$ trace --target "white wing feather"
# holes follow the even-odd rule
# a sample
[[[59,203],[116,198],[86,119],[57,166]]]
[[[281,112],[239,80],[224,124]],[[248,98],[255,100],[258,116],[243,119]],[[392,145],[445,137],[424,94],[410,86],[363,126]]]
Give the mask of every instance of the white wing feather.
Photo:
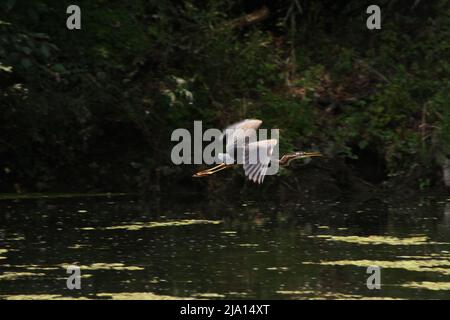
[[[277,143],[277,139],[269,139],[256,142],[250,143],[245,147],[244,160],[243,167],[245,174],[249,180],[261,184],[263,181],[271,160],[274,148]]]
[[[253,130],[256,131],[261,125],[262,121],[257,119],[245,119],[226,128],[224,134],[222,134],[220,138],[222,139],[226,137],[226,153],[232,153],[231,150],[240,147],[244,146],[246,143],[246,139],[249,135],[249,131],[248,131],[246,135],[246,130]]]

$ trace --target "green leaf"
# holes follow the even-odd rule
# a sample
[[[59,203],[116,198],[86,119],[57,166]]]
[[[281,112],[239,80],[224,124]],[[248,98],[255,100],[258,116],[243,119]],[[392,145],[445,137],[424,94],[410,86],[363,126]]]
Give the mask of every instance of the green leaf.
[[[5,9],[6,11],[10,11],[14,6],[16,2],[16,0],[6,0],[5,5]]]
[[[44,45],[43,45],[40,50],[40,51],[45,58],[49,58],[50,56],[50,51],[48,46]]]
[[[0,64],[0,71],[8,73],[11,73],[12,71],[12,66],[6,66],[1,63]]]
[[[32,66],[32,62],[31,60],[27,58],[23,58],[21,61],[21,64],[23,68],[27,69],[31,67]]]
[[[358,145],[360,149],[365,149],[367,147],[368,143],[367,141],[363,140],[359,142]]]
[[[32,50],[30,48],[26,47],[21,47],[21,51],[25,53],[26,55],[30,55],[32,52]]]
[[[65,67],[61,64],[55,64],[52,68],[52,70],[59,73],[63,73],[67,71]]]

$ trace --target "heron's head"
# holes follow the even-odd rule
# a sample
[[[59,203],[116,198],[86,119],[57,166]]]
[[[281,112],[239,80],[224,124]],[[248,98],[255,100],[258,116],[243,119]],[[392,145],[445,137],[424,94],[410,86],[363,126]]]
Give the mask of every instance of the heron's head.
[[[300,152],[295,152],[285,155],[280,159],[279,164],[283,166],[288,166],[292,160],[299,159],[309,158],[314,157],[319,157],[324,156],[319,152],[308,152],[298,151]]]

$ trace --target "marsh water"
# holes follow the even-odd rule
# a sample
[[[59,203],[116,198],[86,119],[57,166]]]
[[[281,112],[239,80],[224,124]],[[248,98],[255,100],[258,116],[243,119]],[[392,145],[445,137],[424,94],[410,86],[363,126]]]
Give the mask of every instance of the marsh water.
[[[405,203],[380,199],[357,201],[296,200],[295,196],[282,200],[253,201],[235,200],[213,201],[191,196],[163,198],[158,201],[144,202],[131,195],[38,195],[18,197],[2,196],[0,202],[0,299],[178,299],[182,298],[221,299],[352,299],[375,298],[398,299],[450,299],[450,200],[445,196],[418,197]],[[80,289],[68,290],[67,285],[67,266],[80,266]],[[381,289],[369,289],[367,283],[369,265],[380,267]]]

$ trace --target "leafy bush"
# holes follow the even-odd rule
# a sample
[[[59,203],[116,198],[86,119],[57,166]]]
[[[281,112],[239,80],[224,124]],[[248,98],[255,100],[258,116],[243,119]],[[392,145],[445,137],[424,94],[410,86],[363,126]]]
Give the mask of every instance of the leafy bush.
[[[51,190],[72,188],[82,190],[113,188],[120,190],[157,184],[166,177],[181,179],[190,176],[192,168],[174,168],[170,161],[170,133],[174,128],[191,126],[194,120],[204,120],[204,127],[223,127],[242,118],[261,117],[266,128],[281,128],[281,150],[320,148],[333,158],[363,162],[358,156],[368,150],[382,160],[388,175],[409,175],[412,168],[418,168],[423,181],[435,176],[436,168],[450,152],[449,76],[450,72],[450,12],[447,1],[380,1],[383,14],[382,31],[365,30],[366,8],[371,1],[351,1],[347,2],[300,0],[267,3],[271,15],[265,21],[241,27],[236,26],[235,19],[260,7],[237,0],[217,1],[186,1],[181,3],[135,0],[125,2],[79,1],[83,13],[81,31],[68,31],[62,18],[70,1],[51,1],[27,2],[8,0],[1,3],[0,28],[0,176],[2,190]]]

